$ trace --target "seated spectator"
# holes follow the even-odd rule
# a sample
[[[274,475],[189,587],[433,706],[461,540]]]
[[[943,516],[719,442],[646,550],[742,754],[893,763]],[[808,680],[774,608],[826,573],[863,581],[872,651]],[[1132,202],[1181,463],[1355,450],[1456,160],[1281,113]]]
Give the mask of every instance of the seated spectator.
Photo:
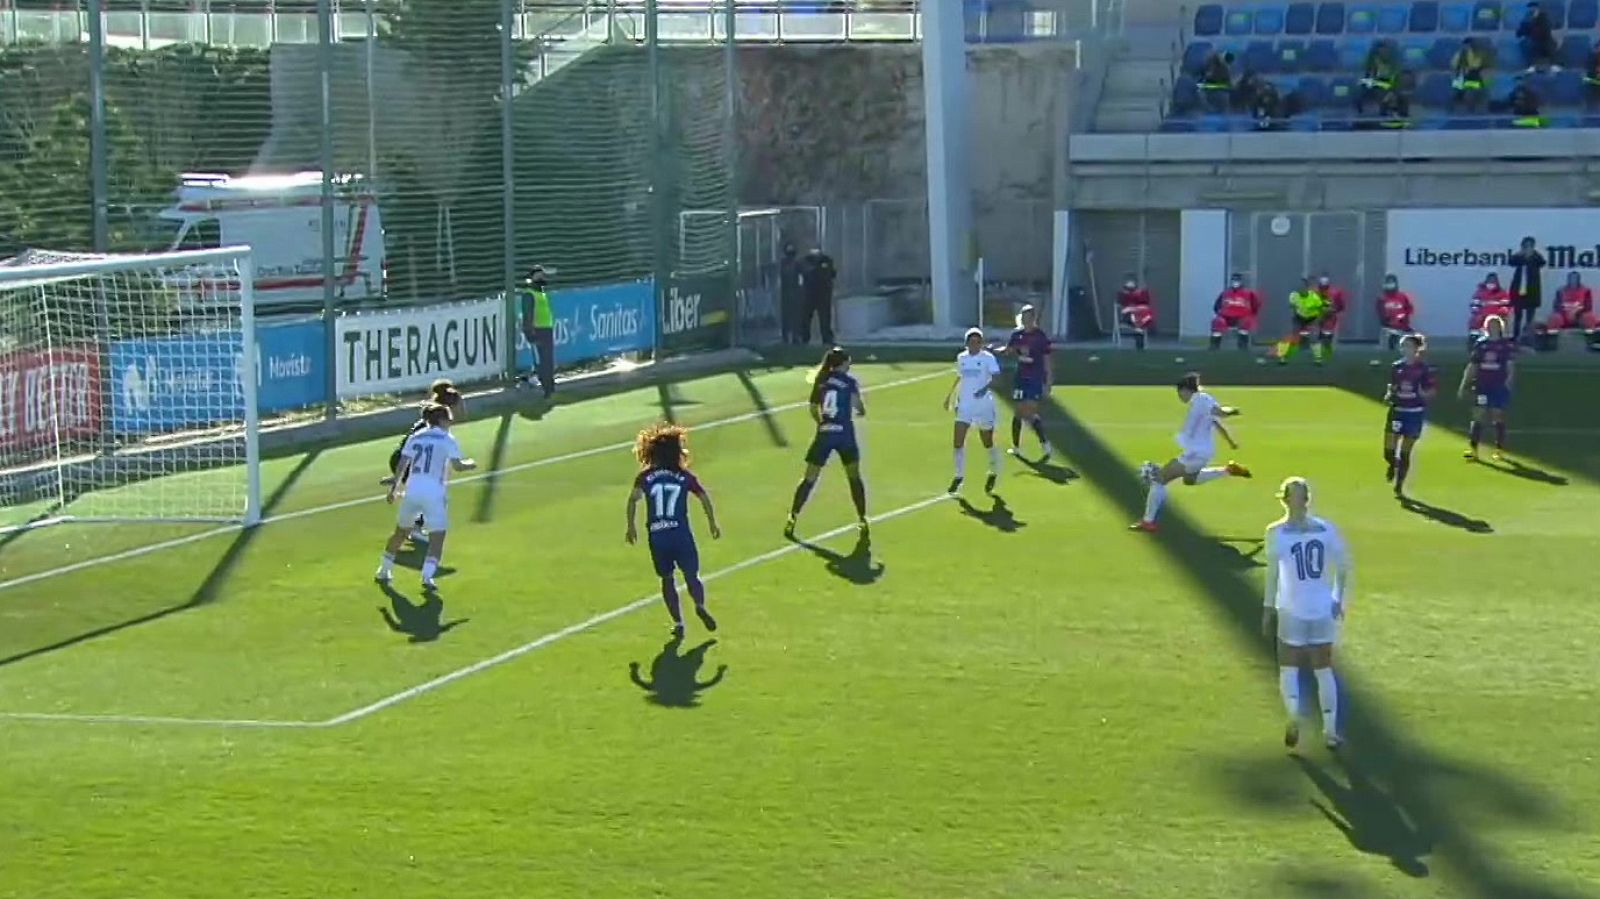
[[[1600,43],[1595,48],[1590,54],[1584,77],[1585,93],[1585,108],[1592,109],[1600,104]]]
[[[1487,57],[1474,37],[1466,37],[1452,59],[1453,90],[1450,108],[1452,112],[1463,110],[1475,114],[1482,111],[1487,84],[1484,73],[1487,66]]]
[[[1498,317],[1503,321],[1511,321],[1513,310],[1510,294],[1500,285],[1497,273],[1489,272],[1476,290],[1469,306],[1469,344],[1484,335],[1486,320],[1491,317]]]
[[[1118,318],[1121,325],[1132,331],[1137,349],[1141,351],[1145,349],[1148,336],[1156,331],[1156,319],[1152,296],[1148,289],[1139,285],[1136,276],[1129,274],[1117,295]]]
[[[1218,53],[1214,51],[1207,56],[1203,64],[1198,83],[1203,103],[1208,112],[1218,113],[1227,112],[1229,100],[1234,88],[1231,67],[1234,56],[1230,53]]]
[[[1400,74],[1400,67],[1397,59],[1394,42],[1384,39],[1374,43],[1367,56],[1363,78],[1359,81],[1355,99],[1356,115],[1364,115],[1368,103],[1379,101],[1397,86]]]
[[[1525,79],[1520,79],[1509,96],[1508,103],[1513,119],[1513,125],[1522,128],[1542,128],[1545,122],[1541,114],[1539,95]]]
[[[1525,58],[1529,63],[1529,71],[1552,68],[1557,50],[1553,25],[1548,15],[1540,6],[1539,2],[1528,2],[1527,7],[1527,14],[1517,30],[1516,35]]]
[[[1581,329],[1587,336],[1591,347],[1600,341],[1600,319],[1595,316],[1592,290],[1581,282],[1581,274],[1575,271],[1569,273],[1566,284],[1558,291],[1554,312],[1548,322],[1549,331],[1558,333],[1564,330]]]
[[[1257,97],[1263,89],[1269,82],[1256,72],[1247,69],[1236,82],[1230,94],[1231,108],[1237,111],[1254,111]]]
[[[1330,274],[1325,272],[1318,278],[1317,289],[1327,302],[1327,311],[1319,324],[1318,338],[1325,354],[1331,354],[1340,319],[1347,307],[1347,296],[1345,291],[1334,284]]]
[[[1396,276],[1391,274],[1386,276],[1377,302],[1379,319],[1389,350],[1396,350],[1402,337],[1413,332],[1411,323],[1415,308],[1412,298],[1406,293],[1400,290]]]
[[[1389,128],[1405,128],[1410,126],[1410,97],[1399,84],[1384,93],[1379,104],[1380,127]]]
[[[1285,116],[1285,102],[1275,84],[1265,79],[1257,79],[1253,92],[1252,102],[1248,109],[1255,120],[1258,130],[1269,130],[1282,127]]]
[[[1215,317],[1211,325],[1210,346],[1213,350],[1219,349],[1224,335],[1231,329],[1235,333],[1239,350],[1250,349],[1251,338],[1260,314],[1262,302],[1259,293],[1245,285],[1241,274],[1234,273],[1231,277],[1227,288],[1219,296],[1214,306]]]

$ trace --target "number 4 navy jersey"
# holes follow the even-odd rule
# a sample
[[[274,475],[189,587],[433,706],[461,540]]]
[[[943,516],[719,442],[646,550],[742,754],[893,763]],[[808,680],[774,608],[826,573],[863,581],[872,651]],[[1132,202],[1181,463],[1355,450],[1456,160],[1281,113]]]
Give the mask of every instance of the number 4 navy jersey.
[[[815,386],[811,401],[818,411],[817,434],[806,456],[809,464],[821,466],[836,452],[846,464],[856,464],[860,457],[854,427],[854,405],[861,388],[855,378],[846,373],[833,372]]]

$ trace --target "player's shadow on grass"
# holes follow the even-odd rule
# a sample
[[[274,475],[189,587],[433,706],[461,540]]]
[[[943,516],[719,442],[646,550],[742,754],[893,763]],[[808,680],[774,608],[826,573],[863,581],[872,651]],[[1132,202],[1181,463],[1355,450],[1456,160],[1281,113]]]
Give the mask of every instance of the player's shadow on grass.
[[[467,623],[470,619],[457,619],[447,622],[443,621],[444,603],[437,594],[427,594],[420,605],[416,604],[389,584],[378,584],[381,590],[389,600],[389,607],[378,606],[378,611],[389,629],[408,638],[408,642],[415,644],[437,641],[441,636],[453,629]]]
[[[741,369],[735,373],[737,378],[749,397],[752,404],[760,414],[761,421],[774,445],[780,447],[788,447],[788,442],[771,410],[770,405],[747,371]]]
[[[992,494],[990,498],[990,508],[982,509],[963,497],[957,497],[957,503],[963,514],[1003,533],[1015,533],[1028,526],[1026,522],[1016,518],[1006,501],[999,494]]]
[[[824,561],[826,570],[833,575],[858,585],[871,585],[883,577],[886,566],[872,557],[870,535],[860,535],[849,554],[842,554],[821,545],[802,540],[795,540],[797,545]]]
[[[1037,476],[1058,485],[1067,485],[1080,478],[1079,474],[1071,468],[1054,463],[1029,459],[1018,455],[1016,461]]]
[[[1479,463],[1491,469],[1523,479],[1553,486],[1569,486],[1569,479],[1537,467],[1527,465],[1514,459],[1507,458],[1499,462],[1492,461],[1480,461]]]
[[[1237,570],[1247,570],[1266,567],[1266,563],[1260,559],[1264,546],[1263,538],[1220,537],[1213,540],[1213,553],[1218,565]]]
[[[409,540],[395,556],[395,563],[401,567],[416,571],[420,571],[426,559],[429,544],[424,540]],[[455,574],[457,569],[449,566],[441,565],[436,572],[436,577],[446,577]]]
[[[481,523],[490,521],[493,516],[513,417],[512,413],[508,411],[500,416],[494,441],[479,498],[473,517],[475,522]]]
[[[261,531],[261,526],[240,530],[199,585],[185,601],[131,617],[90,627],[40,646],[24,649],[0,658],[0,667],[54,652],[131,628],[150,623],[210,603],[218,597],[240,561]],[[320,456],[322,448],[307,451],[262,502],[262,517],[267,519]]]
[[[1478,534],[1490,534],[1494,532],[1492,525],[1486,520],[1474,518],[1459,512],[1430,504],[1416,498],[1407,496],[1398,499],[1401,509],[1447,526]]]
[[[649,679],[644,679],[639,662],[631,662],[628,669],[630,681],[646,693],[646,701],[654,705],[671,708],[694,708],[700,705],[700,694],[719,685],[727,673],[727,665],[718,665],[713,675],[705,681],[699,681],[699,673],[705,662],[705,656],[718,641],[710,639],[687,651],[680,653],[684,641],[682,637],[674,637],[666,643],[650,664]]]
[[[1444,860],[1454,883],[1453,895],[1481,899],[1555,899],[1587,895],[1551,885],[1516,867],[1504,849],[1480,836],[1472,824],[1486,816],[1517,817],[1524,826],[1563,827],[1549,801],[1530,786],[1486,768],[1473,769],[1464,778],[1460,767],[1446,763],[1410,741],[1374,691],[1367,688],[1357,672],[1342,671],[1341,702],[1350,764],[1359,766],[1368,782],[1383,790],[1417,833],[1428,835],[1436,859]],[[1214,538],[1203,533],[1180,509],[1169,507],[1163,516],[1160,534],[1128,533],[1125,539],[1144,542],[1164,555],[1169,566],[1192,584],[1194,594],[1208,602],[1239,643],[1268,667],[1275,647],[1260,636],[1260,583],[1240,569],[1217,562]],[[1146,491],[1136,472],[1092,431],[1051,398],[1046,403],[1049,424],[1068,460],[1131,522],[1141,516]],[[1275,678],[1262,673],[1259,702],[1277,703]],[[1229,485],[1224,481],[1203,489],[1225,495]]]
[[[1330,771],[1298,754],[1295,761],[1323,798],[1310,800],[1317,811],[1342,833],[1354,848],[1361,852],[1385,857],[1398,870],[1412,877],[1427,877],[1430,872],[1424,860],[1434,849],[1432,838],[1418,829],[1407,817],[1404,810],[1387,791],[1368,778],[1357,765],[1340,764],[1349,785],[1343,783]]]

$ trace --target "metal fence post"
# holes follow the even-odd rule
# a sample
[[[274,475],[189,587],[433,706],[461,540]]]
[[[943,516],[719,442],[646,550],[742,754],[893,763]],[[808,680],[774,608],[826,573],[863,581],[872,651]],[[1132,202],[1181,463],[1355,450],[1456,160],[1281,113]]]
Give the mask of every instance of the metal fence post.
[[[331,0],[317,0],[318,38],[318,63],[320,83],[320,121],[321,215],[320,219],[323,274],[323,314],[327,359],[325,418],[331,419],[337,416],[338,380],[338,341],[336,332],[335,227],[333,183],[335,162],[332,107],[333,27]]]
[[[504,302],[503,309],[506,356],[504,372],[509,380],[517,375],[516,277],[517,273],[516,246],[515,165],[514,115],[513,96],[515,81],[515,50],[513,38],[514,18],[513,0],[501,0],[501,134],[503,218],[503,282]]]
[[[644,8],[651,128],[649,177],[651,198],[651,219],[653,226],[652,274],[654,279],[654,313],[659,326],[664,300],[671,275],[671,239],[667,231],[669,216],[663,161],[667,148],[664,131],[666,123],[662,108],[667,94],[664,88],[659,29],[658,0],[645,0]],[[662,327],[653,328],[655,336],[654,352],[658,355],[662,346]]]
[[[737,45],[737,10],[734,0],[725,0],[725,98],[727,118],[725,124],[725,161],[729,186],[728,232],[726,250],[729,260],[727,279],[728,284],[727,311],[729,315],[728,335],[729,345],[735,345],[738,334],[738,296],[742,255],[738,250],[740,226],[739,117],[739,94]]]
[[[104,70],[105,58],[103,0],[87,0],[90,106],[90,153],[93,249],[101,254],[109,251],[107,143],[105,111]]]

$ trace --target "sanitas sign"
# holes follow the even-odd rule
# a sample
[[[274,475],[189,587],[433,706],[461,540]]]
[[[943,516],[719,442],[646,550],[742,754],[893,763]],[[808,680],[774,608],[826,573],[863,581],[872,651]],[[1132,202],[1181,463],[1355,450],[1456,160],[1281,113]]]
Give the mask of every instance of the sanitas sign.
[[[643,280],[611,285],[560,289],[550,293],[556,350],[556,366],[563,367],[602,358],[653,349],[655,341],[654,280]],[[520,371],[529,371],[533,364],[533,353],[519,327],[517,362]]]
[[[1579,271],[1590,282],[1600,283],[1600,246],[1593,241],[1600,232],[1600,209],[1569,208],[1561,209],[1468,209],[1398,210],[1387,213],[1386,265],[1419,306],[1413,324],[1426,333],[1453,336],[1466,333],[1469,304],[1474,290],[1490,270],[1497,273],[1503,286],[1511,284],[1510,258],[1524,237],[1533,237],[1549,265],[1542,279],[1540,303],[1546,308],[1569,271]]]

